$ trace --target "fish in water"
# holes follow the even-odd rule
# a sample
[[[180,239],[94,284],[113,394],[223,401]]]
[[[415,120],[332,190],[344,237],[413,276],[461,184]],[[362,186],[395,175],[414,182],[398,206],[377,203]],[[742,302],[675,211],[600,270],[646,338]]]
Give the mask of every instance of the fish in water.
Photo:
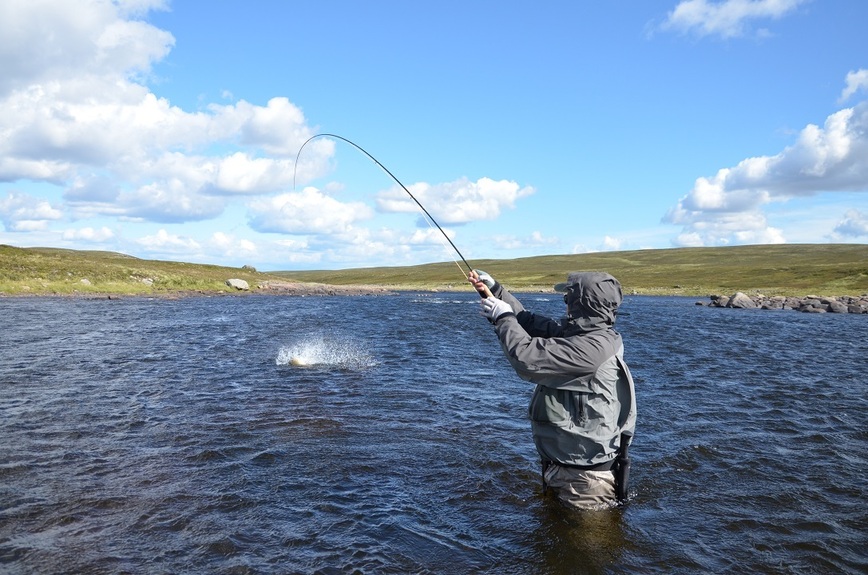
[[[310,363],[304,359],[298,356],[295,356],[290,359],[290,365],[298,367],[306,367],[310,366]]]

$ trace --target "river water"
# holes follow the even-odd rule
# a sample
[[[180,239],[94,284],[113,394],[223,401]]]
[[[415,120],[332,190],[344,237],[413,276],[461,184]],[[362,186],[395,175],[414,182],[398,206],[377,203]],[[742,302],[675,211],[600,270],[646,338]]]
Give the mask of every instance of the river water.
[[[33,573],[445,573],[552,574],[585,573],[863,573],[868,572],[866,492],[868,445],[868,316],[705,308],[686,298],[627,297],[618,321],[637,386],[639,417],[634,445],[631,498],[626,507],[595,512],[570,512],[542,494],[526,410],[532,387],[513,375],[472,292],[369,297],[205,297],[176,300],[0,298],[0,573]],[[527,308],[558,317],[564,310],[558,295],[521,295]],[[292,366],[292,357],[304,359],[309,367]]]

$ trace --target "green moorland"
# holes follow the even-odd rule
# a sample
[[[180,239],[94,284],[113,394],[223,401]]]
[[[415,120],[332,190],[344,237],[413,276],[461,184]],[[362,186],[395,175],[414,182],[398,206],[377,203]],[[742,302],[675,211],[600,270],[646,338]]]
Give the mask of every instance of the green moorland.
[[[786,244],[721,247],[717,248],[681,248],[543,256],[506,260],[472,260],[473,268],[484,269],[512,290],[550,290],[554,284],[563,281],[569,271],[607,271],[620,280],[625,292],[649,295],[691,295],[730,294],[739,291],[769,295],[859,295],[868,292],[868,244]],[[281,276],[294,281],[308,281],[339,285],[360,283],[419,289],[434,286],[443,290],[461,286],[461,275],[454,262],[406,267],[355,269],[334,271],[278,272]]]
[[[65,295],[78,294],[169,295],[187,292],[216,293],[229,290],[225,283],[228,278],[244,279],[252,286],[266,279],[281,279],[251,269],[140,259],[119,253],[102,251],[83,251],[49,248],[22,248],[0,245],[0,295]]]
[[[486,270],[513,290],[551,290],[552,285],[563,280],[570,270],[605,270],[620,279],[626,293],[702,296],[721,294],[762,292],[766,295],[860,295],[868,292],[868,244],[786,244],[713,248],[682,248],[544,256],[505,260],[472,260],[470,265]],[[164,294],[229,292],[224,280],[231,278],[246,279],[255,293],[257,285],[265,281],[308,282],[340,286],[359,285],[383,286],[395,290],[469,290],[462,278],[463,273],[453,262],[401,267],[387,267],[322,271],[305,271],[260,273],[249,267],[239,268],[140,259],[112,252],[82,251],[47,248],[22,248],[0,245],[0,295],[97,294],[156,295]]]

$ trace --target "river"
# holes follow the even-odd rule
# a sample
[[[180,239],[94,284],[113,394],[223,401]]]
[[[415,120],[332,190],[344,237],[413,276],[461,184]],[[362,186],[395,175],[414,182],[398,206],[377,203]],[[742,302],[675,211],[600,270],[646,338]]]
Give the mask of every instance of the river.
[[[568,511],[542,494],[526,409],[533,388],[514,376],[472,292],[348,297],[233,296],[153,299],[2,298],[0,306],[0,573],[362,573],[535,574],[610,573],[866,573],[868,565],[865,540],[868,439],[868,325],[866,316],[706,308],[677,297],[626,297],[618,321],[637,388],[639,416],[634,443],[631,498],[622,508],[593,512]],[[520,294],[529,309],[556,316],[564,312],[559,295]],[[308,367],[292,366],[292,357],[303,358]]]

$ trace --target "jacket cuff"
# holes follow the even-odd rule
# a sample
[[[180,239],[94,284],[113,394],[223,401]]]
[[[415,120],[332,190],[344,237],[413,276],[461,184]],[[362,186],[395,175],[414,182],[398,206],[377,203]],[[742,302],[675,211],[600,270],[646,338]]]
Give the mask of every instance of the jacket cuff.
[[[500,322],[500,321],[505,318],[510,317],[516,318],[516,314],[513,312],[506,312],[504,313],[499,315],[493,322],[495,325]]]

